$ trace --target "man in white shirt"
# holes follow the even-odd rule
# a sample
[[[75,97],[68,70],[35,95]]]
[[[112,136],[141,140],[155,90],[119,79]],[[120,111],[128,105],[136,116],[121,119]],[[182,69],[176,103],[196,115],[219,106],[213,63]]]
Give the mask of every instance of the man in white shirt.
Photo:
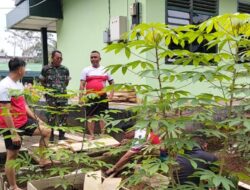
[[[44,122],[37,118],[35,114],[31,111],[27,104],[23,95],[24,88],[22,83],[20,83],[20,79],[22,79],[25,74],[25,67],[26,63],[22,60],[18,58],[14,58],[9,61],[9,75],[0,81],[0,129],[5,129],[5,132],[3,132],[4,139],[7,152],[6,163],[17,158],[19,150],[21,147],[22,140],[21,137],[23,135],[29,135],[27,136],[37,135],[41,136],[39,145],[42,151],[46,147],[50,136],[51,130],[45,127]],[[11,190],[20,190],[16,183],[15,169],[5,164],[5,171]],[[39,163],[41,167],[46,165],[52,163],[44,158],[41,158]]]
[[[94,116],[99,115],[108,109],[108,99],[112,99],[113,95],[113,91],[111,92],[109,97],[107,97],[107,95],[104,89],[106,85],[106,81],[107,82],[111,85],[115,82],[114,81],[112,77],[109,73],[106,72],[104,67],[100,65],[101,57],[99,52],[97,51],[92,51],[90,55],[90,60],[92,65],[83,69],[81,73],[80,80],[80,90],[86,90],[86,95],[95,94],[95,98],[89,98],[87,103],[89,104],[86,108],[87,117],[90,118]],[[87,125],[88,125],[88,129],[90,134],[90,139],[94,139],[94,129],[95,123],[94,121],[90,121]],[[104,128],[105,124],[103,120],[100,120],[99,123],[102,133],[104,133]],[[83,95],[83,94],[84,93],[80,94],[80,102]]]

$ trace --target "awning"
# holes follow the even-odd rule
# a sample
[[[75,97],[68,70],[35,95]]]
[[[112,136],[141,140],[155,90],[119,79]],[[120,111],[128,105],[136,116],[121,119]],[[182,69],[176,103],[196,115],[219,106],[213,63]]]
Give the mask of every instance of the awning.
[[[59,0],[26,0],[22,2],[17,6],[12,11],[7,14],[6,20],[7,24],[7,28],[12,29],[22,29],[27,30],[40,31],[42,27],[43,28],[47,28],[47,31],[56,32],[56,25],[58,20],[63,18],[62,15],[61,1]]]

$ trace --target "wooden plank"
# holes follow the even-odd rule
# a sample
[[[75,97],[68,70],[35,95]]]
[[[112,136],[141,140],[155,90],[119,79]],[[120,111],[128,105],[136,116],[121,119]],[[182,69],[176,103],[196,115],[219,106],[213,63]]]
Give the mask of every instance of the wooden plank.
[[[82,142],[80,143],[73,143],[69,145],[72,150],[77,152],[78,151],[84,151],[92,149],[107,147],[116,146],[120,144],[119,142],[112,137],[105,137],[107,138],[102,138],[93,140],[88,142],[84,142],[82,146]]]
[[[102,186],[102,190],[117,190],[122,180],[121,178],[106,178],[103,183]]]
[[[27,190],[37,190],[37,189],[32,183],[28,182],[27,185]]]
[[[70,146],[68,144],[64,143],[65,144],[50,144],[48,147],[48,149],[55,151],[55,152],[61,149],[70,149]],[[39,144],[37,143],[33,144],[32,143],[32,147],[34,147],[38,148],[39,146]]]
[[[83,141],[83,137],[79,135],[73,134],[65,133],[65,137],[69,139],[71,139],[75,141],[79,141],[79,142]],[[54,131],[55,136],[56,135],[59,135],[59,132],[58,131]]]
[[[248,190],[250,190],[250,185],[247,184],[240,181],[238,182],[238,186]]]
[[[101,170],[98,171],[85,173],[87,174],[85,176],[84,186],[83,190],[101,190],[102,181]]]
[[[119,142],[112,137],[110,136],[106,136],[106,137],[89,141],[84,142],[79,142],[71,140],[63,140],[58,142],[60,143],[56,144],[51,144],[49,145],[49,149],[56,151],[60,149],[71,149],[71,150],[76,152],[80,151],[84,151],[92,149],[107,147],[115,146],[120,144]],[[40,145],[37,143],[35,144],[33,144],[32,147],[37,147]]]
[[[8,184],[5,180],[3,190],[9,190],[8,185]]]
[[[76,174],[70,174],[66,175],[62,178],[58,176],[45,179],[36,180],[28,182],[27,185],[27,190],[38,190],[47,188],[52,187],[61,183],[61,179],[62,180],[66,181],[65,180],[70,183],[74,183],[75,185],[80,184],[82,184],[83,187],[83,183],[85,175],[86,174],[80,174],[74,175]]]

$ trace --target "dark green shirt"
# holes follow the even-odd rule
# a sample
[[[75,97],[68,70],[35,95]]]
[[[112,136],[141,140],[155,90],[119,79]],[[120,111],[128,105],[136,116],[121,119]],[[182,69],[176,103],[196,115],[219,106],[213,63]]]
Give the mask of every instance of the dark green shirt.
[[[45,87],[48,88],[55,90],[55,93],[66,93],[66,88],[70,79],[69,72],[68,68],[62,65],[61,65],[58,67],[56,67],[51,64],[47,65],[45,65],[42,70],[41,73],[40,77],[39,77]]]

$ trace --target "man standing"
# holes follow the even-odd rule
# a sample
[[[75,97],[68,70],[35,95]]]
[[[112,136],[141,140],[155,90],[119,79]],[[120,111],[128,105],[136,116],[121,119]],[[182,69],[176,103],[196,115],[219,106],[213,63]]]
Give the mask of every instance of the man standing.
[[[104,90],[107,80],[110,85],[114,83],[113,79],[110,74],[106,72],[104,67],[100,65],[101,58],[100,53],[101,52],[96,51],[92,51],[90,55],[90,60],[92,65],[82,70],[80,78],[80,90],[86,90],[86,94],[93,94],[93,93],[98,97],[96,97],[92,99],[89,98],[88,103],[91,105],[86,107],[87,117],[90,118],[96,115],[100,115],[103,112],[108,109],[108,104],[107,95],[105,91]],[[90,139],[94,139],[94,130],[95,122],[93,121],[88,121],[88,122],[87,126],[90,134]],[[104,128],[105,124],[103,120],[100,120],[99,123],[102,133],[104,133]],[[109,99],[112,99],[113,95],[113,90],[110,94]],[[83,95],[81,92],[80,97],[80,102]]]
[[[40,135],[41,137],[39,145],[41,150],[45,149],[48,142],[51,131],[50,129],[46,128],[44,122],[37,118],[27,105],[23,93],[24,87],[19,81],[25,74],[25,67],[26,63],[22,60],[18,58],[14,58],[9,61],[9,75],[0,81],[0,128],[5,129],[3,133],[7,154],[6,162],[5,167],[5,171],[8,181],[10,185],[10,189],[15,190],[20,190],[16,183],[15,170],[13,167],[8,166],[8,162],[16,159],[18,153],[21,146],[22,140],[20,136],[25,135]],[[43,167],[51,162],[42,157],[39,164]]]
[[[52,62],[49,64],[44,66],[41,72],[40,79],[41,82],[43,86],[49,89],[54,90],[49,94],[51,95],[47,94],[45,96],[47,104],[47,105],[51,107],[53,113],[54,112],[59,112],[56,114],[47,112],[47,116],[48,124],[52,126],[66,126],[67,124],[67,118],[68,114],[62,111],[68,104],[68,99],[64,97],[59,97],[56,95],[64,95],[68,92],[66,92],[66,88],[68,85],[70,78],[69,70],[65,66],[61,65],[62,61],[62,54],[60,51],[56,50],[52,52]],[[59,140],[61,140],[65,139],[64,134],[66,133],[62,130],[59,130]],[[54,130],[52,129],[50,140],[52,143],[54,140]]]

